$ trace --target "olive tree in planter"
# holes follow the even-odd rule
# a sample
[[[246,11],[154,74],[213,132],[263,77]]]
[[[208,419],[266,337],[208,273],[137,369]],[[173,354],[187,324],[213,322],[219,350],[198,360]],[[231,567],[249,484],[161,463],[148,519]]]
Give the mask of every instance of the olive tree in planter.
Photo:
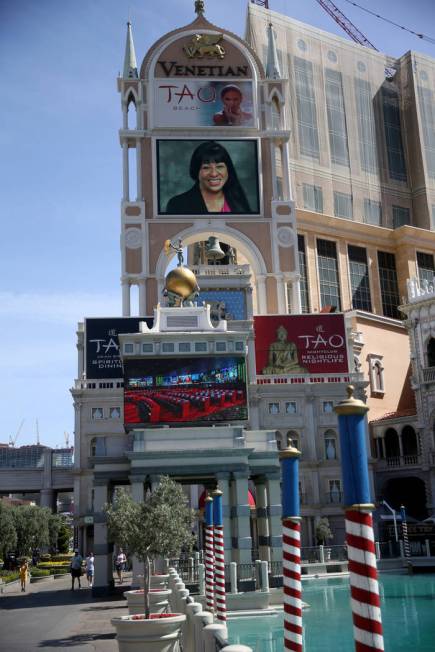
[[[118,491],[112,505],[106,507],[107,523],[110,538],[116,543],[135,555],[144,565],[143,614],[128,616],[111,620],[117,629],[119,648],[123,649],[122,641],[127,639],[131,643],[132,637],[143,645],[147,642],[148,648],[159,649],[158,640],[162,635],[168,636],[167,630],[172,619],[169,614],[150,614],[150,582],[151,568],[155,559],[161,557],[178,557],[182,549],[189,550],[193,543],[192,527],[195,513],[188,507],[186,497],[181,486],[166,476],[162,476],[159,484],[152,493],[147,492],[143,503],[136,503],[125,490]],[[181,625],[186,616],[178,614],[173,614],[176,631],[174,638],[175,645]],[[140,620],[144,631],[136,633]],[[160,615],[162,619],[161,623],[156,622]]]

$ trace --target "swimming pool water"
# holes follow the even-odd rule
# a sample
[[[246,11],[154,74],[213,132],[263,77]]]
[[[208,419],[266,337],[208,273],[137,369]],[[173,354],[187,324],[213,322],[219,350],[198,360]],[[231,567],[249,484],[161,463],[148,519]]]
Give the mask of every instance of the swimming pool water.
[[[435,575],[381,575],[380,580],[381,604],[384,634],[385,652],[435,652]],[[349,578],[316,579],[303,582],[303,600],[311,606],[303,611],[304,645],[307,652],[351,652],[354,648],[349,588]],[[275,616],[266,616],[255,618],[237,618],[228,622],[229,639],[231,643],[238,643],[250,646],[256,652],[283,652],[283,615]]]

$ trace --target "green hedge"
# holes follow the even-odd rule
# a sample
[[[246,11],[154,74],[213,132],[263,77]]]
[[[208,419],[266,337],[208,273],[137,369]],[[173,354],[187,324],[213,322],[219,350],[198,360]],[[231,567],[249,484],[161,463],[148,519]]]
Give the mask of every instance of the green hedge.
[[[30,573],[32,577],[43,577],[48,576],[50,575],[50,571],[48,570],[37,568],[31,568]]]
[[[71,560],[73,556],[73,553],[69,554],[60,554],[52,555],[51,557],[51,561],[54,562],[59,562],[70,563]]]
[[[0,571],[0,576],[1,580],[5,583],[8,583],[19,579],[19,574],[18,572],[8,571],[4,570]]]

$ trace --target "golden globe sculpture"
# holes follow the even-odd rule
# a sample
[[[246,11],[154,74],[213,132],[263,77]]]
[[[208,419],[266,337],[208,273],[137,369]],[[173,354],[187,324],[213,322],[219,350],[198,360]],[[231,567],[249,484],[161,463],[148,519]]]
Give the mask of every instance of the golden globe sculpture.
[[[198,286],[195,274],[189,269],[183,266],[178,266],[169,272],[165,280],[165,290],[177,296],[182,300],[184,300],[191,296],[198,288]]]

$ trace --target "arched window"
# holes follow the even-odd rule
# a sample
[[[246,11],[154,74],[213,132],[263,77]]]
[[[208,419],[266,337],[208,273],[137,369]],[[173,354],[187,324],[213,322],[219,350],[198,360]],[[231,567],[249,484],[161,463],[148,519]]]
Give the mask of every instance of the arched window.
[[[292,430],[288,431],[286,436],[287,442],[287,446],[296,448],[300,451],[300,438],[298,433]]]
[[[335,431],[329,429],[324,433],[325,455],[326,460],[332,460],[337,459],[337,439]]]
[[[428,367],[435,367],[435,340],[434,338],[430,338],[430,339],[427,346],[427,357]]]
[[[418,447],[417,436],[413,427],[408,425],[403,428],[401,435],[402,439],[403,456],[414,456],[418,455]]]
[[[370,385],[371,393],[377,395],[384,394],[385,390],[384,373],[384,367],[382,362],[383,356],[376,354],[370,354],[366,357],[369,363],[369,369]]]
[[[389,428],[385,434],[385,448],[386,458],[400,457],[400,451],[399,440],[397,431],[393,428]]]
[[[281,126],[281,108],[277,96],[273,96],[271,104],[271,125],[272,129],[280,130]]]
[[[137,129],[137,113],[135,100],[133,95],[130,94],[127,101],[127,123],[128,129]]]

